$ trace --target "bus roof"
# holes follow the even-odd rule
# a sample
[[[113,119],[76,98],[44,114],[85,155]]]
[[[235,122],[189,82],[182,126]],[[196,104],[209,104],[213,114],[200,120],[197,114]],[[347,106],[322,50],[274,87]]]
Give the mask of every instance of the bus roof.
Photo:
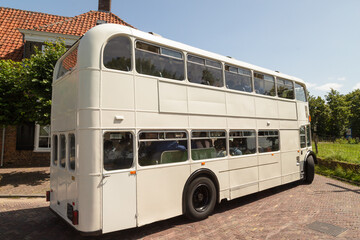
[[[144,40],[149,42],[184,51],[191,54],[198,55],[223,62],[227,64],[233,65],[250,69],[263,73],[273,75],[277,77],[286,79],[293,80],[300,83],[305,84],[303,80],[299,78],[291,76],[275,71],[264,68],[251,64],[229,57],[214,53],[194,47],[175,41],[162,37],[158,35],[145,32],[132,28],[116,24],[101,24],[91,29],[84,35],[82,40],[87,40],[86,38],[93,34],[97,35],[99,34],[108,38],[114,35],[120,34],[124,34],[133,36],[138,39]]]

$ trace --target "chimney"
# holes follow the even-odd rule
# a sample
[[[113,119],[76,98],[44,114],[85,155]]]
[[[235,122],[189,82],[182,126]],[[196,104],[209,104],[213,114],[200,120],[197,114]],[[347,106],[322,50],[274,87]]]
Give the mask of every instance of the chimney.
[[[110,12],[111,8],[111,0],[99,0],[98,11],[109,12]]]

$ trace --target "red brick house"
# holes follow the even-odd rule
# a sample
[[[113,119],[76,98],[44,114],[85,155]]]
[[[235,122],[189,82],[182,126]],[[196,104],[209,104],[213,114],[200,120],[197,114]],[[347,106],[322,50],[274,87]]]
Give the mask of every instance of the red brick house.
[[[41,49],[44,41],[53,41],[60,38],[64,39],[66,45],[71,46],[81,36],[91,28],[99,24],[106,23],[114,23],[132,27],[110,11],[111,9],[111,0],[99,0],[99,4],[98,11],[90,11],[74,17],[67,17],[10,8],[0,7],[0,59],[11,59],[15,61],[20,61],[34,53],[35,46]],[[20,126],[10,126],[5,128],[1,127],[0,135],[1,157],[0,167],[48,166],[50,157],[50,130],[49,126],[39,126],[34,123],[30,123]]]

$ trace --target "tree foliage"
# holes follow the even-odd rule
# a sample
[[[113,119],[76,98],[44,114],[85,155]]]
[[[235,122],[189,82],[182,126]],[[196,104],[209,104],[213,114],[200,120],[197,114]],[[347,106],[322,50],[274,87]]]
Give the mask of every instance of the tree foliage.
[[[1,109],[0,116],[0,124],[7,125],[14,125],[29,122],[36,122],[45,125],[50,123],[51,102],[52,88],[52,82],[53,72],[56,62],[66,50],[65,46],[63,42],[57,42],[53,43],[45,43],[45,48],[43,51],[36,49],[34,54],[28,59],[23,59],[22,62],[15,62],[11,60],[0,60],[0,105]]]
[[[313,132],[315,131],[318,135],[322,136],[326,136],[328,134],[329,130],[328,126],[329,118],[329,108],[325,101],[320,97],[315,98],[314,96],[310,96],[309,99],[309,104],[310,116],[312,117],[311,124],[311,128]]]

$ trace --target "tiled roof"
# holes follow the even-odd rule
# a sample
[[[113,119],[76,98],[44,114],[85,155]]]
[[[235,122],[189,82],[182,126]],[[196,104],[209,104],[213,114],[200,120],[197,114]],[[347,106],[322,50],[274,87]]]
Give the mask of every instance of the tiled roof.
[[[36,31],[56,33],[80,36],[93,27],[96,26],[97,20],[103,20],[109,23],[114,23],[132,27],[114,14],[110,12],[91,11],[74,17],[66,17],[42,13],[16,9],[0,7],[0,59],[11,59],[17,61],[21,61],[23,54],[23,38],[18,29],[27,29]]]
[[[90,11],[83,14],[61,21],[42,26],[38,26],[32,29],[33,30],[47,32],[57,33],[80,36],[87,32],[92,27],[96,26],[98,20],[102,20],[108,23],[112,23],[119,24],[131,27],[134,27],[129,24],[125,22],[113,13],[109,12],[94,11]]]
[[[23,39],[22,35],[17,29],[31,29],[38,26],[48,24],[54,22],[62,21],[68,19],[68,17],[59,16],[36,12],[27,11],[15,9],[0,7],[0,59],[12,59],[16,61],[22,60],[23,52]]]

